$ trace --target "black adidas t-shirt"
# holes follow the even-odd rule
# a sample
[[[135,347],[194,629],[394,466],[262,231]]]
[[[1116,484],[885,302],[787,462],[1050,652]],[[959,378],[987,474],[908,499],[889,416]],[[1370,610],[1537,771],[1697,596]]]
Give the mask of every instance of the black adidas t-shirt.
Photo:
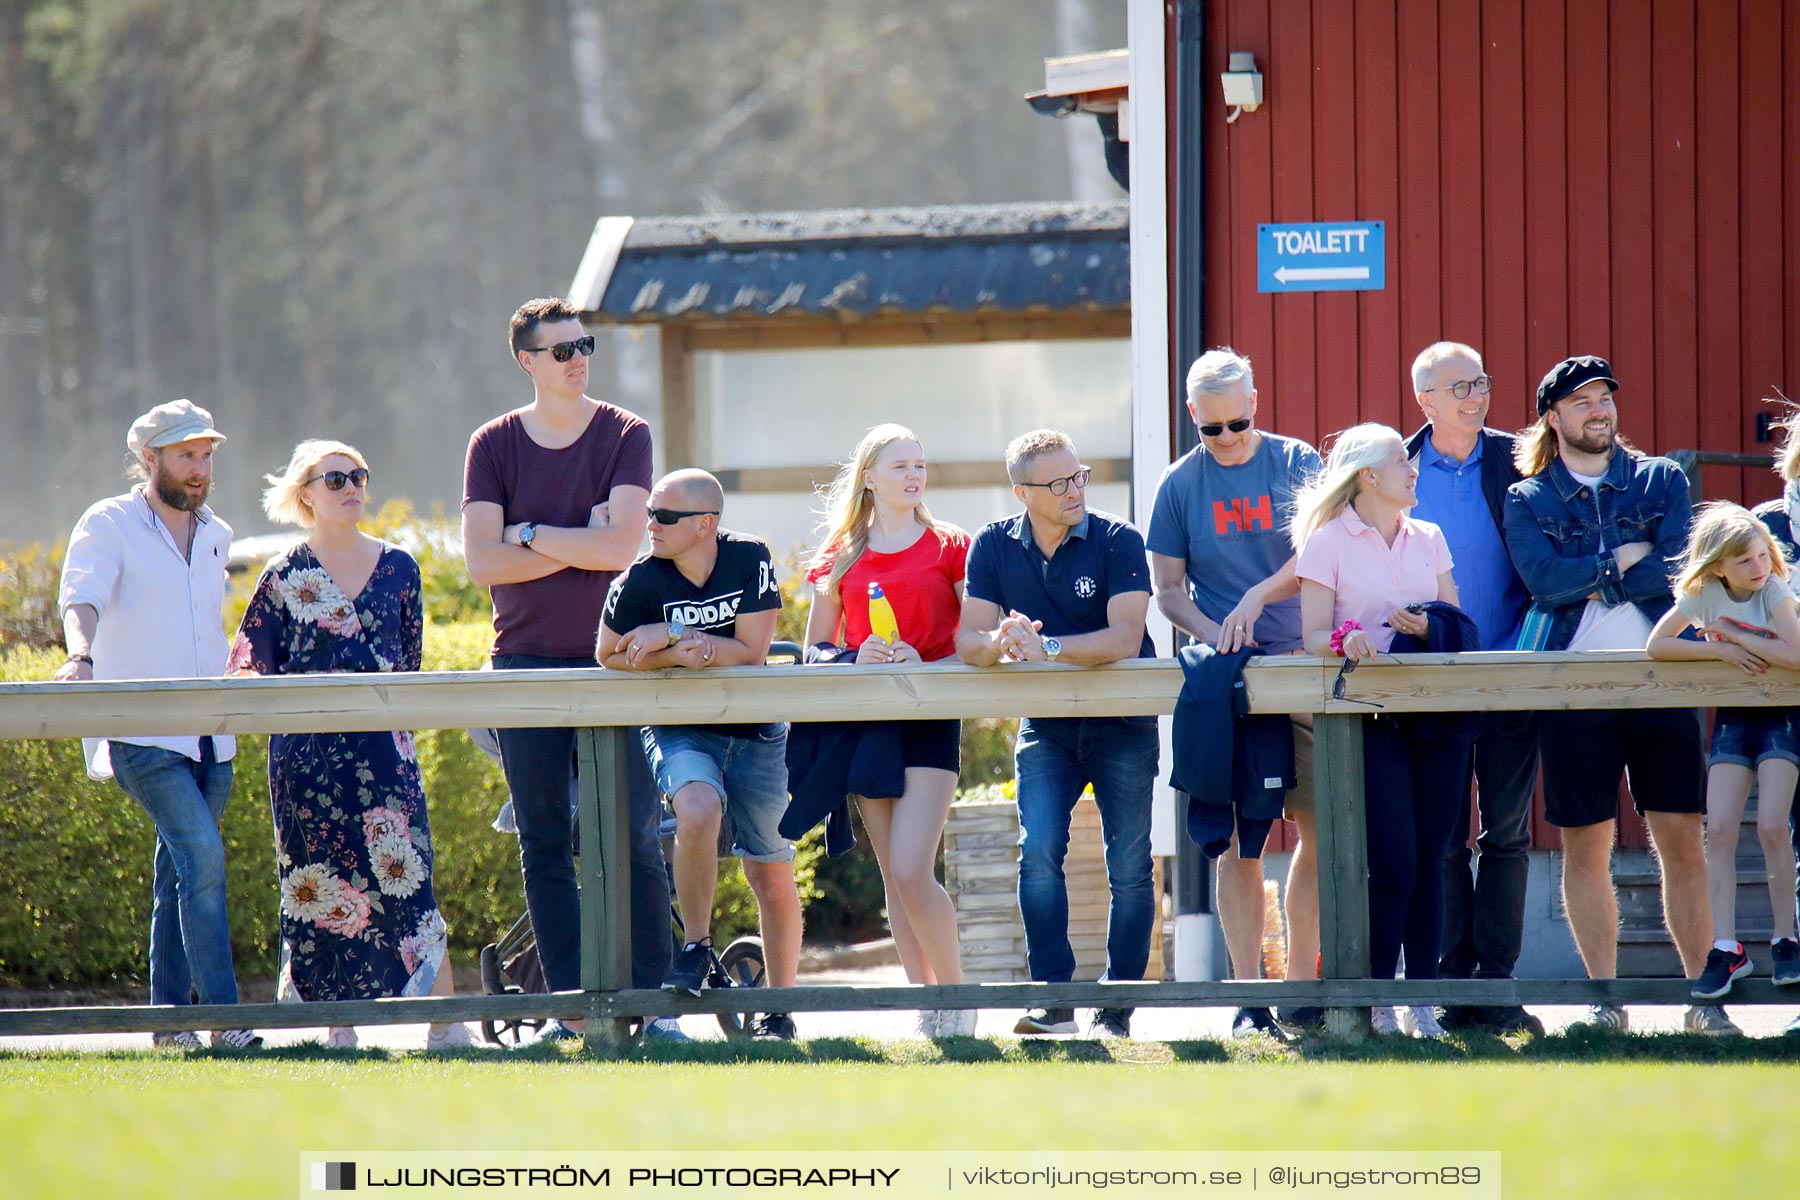
[[[689,631],[701,631],[735,639],[737,615],[781,609],[782,597],[768,545],[758,538],[722,530],[717,535],[718,551],[714,569],[704,584],[696,586],[669,560],[648,556],[640,559],[614,581],[608,595],[601,623],[621,636],[645,624],[680,621]],[[713,725],[714,731],[736,737],[753,737],[777,731],[779,724]]]

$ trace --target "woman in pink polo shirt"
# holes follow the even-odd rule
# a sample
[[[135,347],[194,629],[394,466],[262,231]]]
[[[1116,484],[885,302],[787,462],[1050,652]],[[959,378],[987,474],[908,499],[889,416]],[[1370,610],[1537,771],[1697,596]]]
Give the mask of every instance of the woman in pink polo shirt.
[[[1432,601],[1458,602],[1449,549],[1439,528],[1406,515],[1416,504],[1417,469],[1409,462],[1400,434],[1384,425],[1364,423],[1338,434],[1322,473],[1298,495],[1291,531],[1297,549],[1305,646],[1309,653],[1357,660],[1387,652],[1398,632],[1425,636],[1428,618],[1407,607]],[[1394,978],[1403,948],[1408,979],[1437,978],[1442,921],[1443,862],[1465,776],[1466,743],[1408,736],[1391,718],[1376,715],[1365,721],[1364,748],[1372,973],[1375,978]],[[1420,1005],[1403,1013],[1409,1032],[1422,1037],[1443,1036],[1430,1006]],[[1399,1025],[1393,1007],[1372,1009],[1372,1023],[1379,1034],[1397,1032]]]

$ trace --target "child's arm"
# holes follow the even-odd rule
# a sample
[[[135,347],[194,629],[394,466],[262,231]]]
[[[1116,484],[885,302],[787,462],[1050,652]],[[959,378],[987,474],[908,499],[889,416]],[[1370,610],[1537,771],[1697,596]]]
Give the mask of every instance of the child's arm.
[[[1694,622],[1677,607],[1671,607],[1651,631],[1646,648],[1651,658],[1662,661],[1702,661],[1717,660],[1732,663],[1752,676],[1766,671],[1767,663],[1761,658],[1733,641],[1696,641],[1678,636]]]
[[[1800,601],[1788,596],[1774,611],[1772,622],[1776,636],[1774,640],[1760,639],[1755,654],[1774,665],[1793,670],[1800,670]]]

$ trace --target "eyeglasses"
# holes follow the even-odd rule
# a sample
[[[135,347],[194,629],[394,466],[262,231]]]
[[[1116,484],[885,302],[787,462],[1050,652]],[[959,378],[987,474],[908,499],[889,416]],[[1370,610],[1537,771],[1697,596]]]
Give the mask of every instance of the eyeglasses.
[[[556,363],[567,363],[578,352],[584,357],[591,357],[596,347],[596,340],[594,336],[588,335],[574,340],[557,343],[549,346],[522,348],[527,352],[548,351]]]
[[[664,526],[674,526],[687,517],[703,515],[719,515],[718,510],[679,510],[657,507],[647,507],[648,515],[658,524]]]
[[[323,479],[329,491],[341,491],[348,483],[361,490],[369,484],[370,474],[368,469],[359,467],[347,472],[337,470],[327,471],[304,481],[302,487]]]
[[[1492,381],[1490,375],[1482,374],[1472,380],[1455,382],[1442,388],[1432,388],[1422,389],[1426,393],[1442,390],[1448,391],[1458,400],[1466,399],[1473,391],[1485,396],[1490,393]]]
[[[1366,705],[1375,708],[1382,708],[1385,706],[1377,702],[1347,697],[1347,677],[1358,666],[1358,660],[1345,657],[1335,676],[1330,695],[1334,700]]]
[[[1067,494],[1072,486],[1084,489],[1091,475],[1091,468],[1084,466],[1072,475],[1051,480],[1045,483],[1021,482],[1019,486],[1035,488],[1047,488],[1053,496],[1061,497]]]
[[[1224,423],[1200,424],[1198,428],[1201,435],[1208,438],[1218,437],[1227,429],[1234,433],[1243,433],[1252,426],[1252,418],[1247,416]]]

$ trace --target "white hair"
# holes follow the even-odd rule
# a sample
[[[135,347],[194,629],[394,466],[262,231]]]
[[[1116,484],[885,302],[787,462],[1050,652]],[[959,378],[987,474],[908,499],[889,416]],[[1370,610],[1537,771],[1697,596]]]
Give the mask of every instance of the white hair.
[[[1415,359],[1410,370],[1415,394],[1426,391],[1432,371],[1445,359],[1458,356],[1466,356],[1480,366],[1484,365],[1482,356],[1469,345],[1452,341],[1441,341],[1426,347]]]
[[[1253,369],[1249,360],[1228,347],[1220,347],[1206,352],[1194,361],[1187,375],[1186,388],[1189,398],[1194,399],[1199,393],[1222,394],[1241,382],[1246,391],[1254,391]]]

